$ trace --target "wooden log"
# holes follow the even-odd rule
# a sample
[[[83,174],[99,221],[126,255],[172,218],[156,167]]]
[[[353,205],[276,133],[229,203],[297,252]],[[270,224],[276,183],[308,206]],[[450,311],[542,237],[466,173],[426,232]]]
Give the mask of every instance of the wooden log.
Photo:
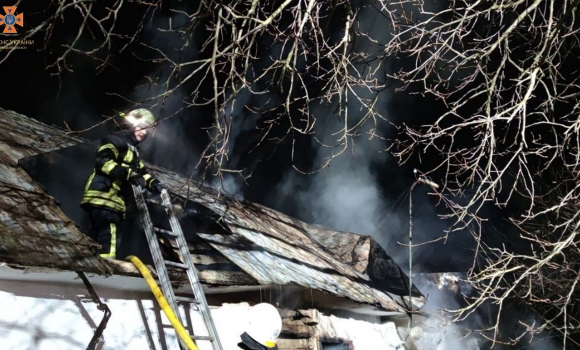
[[[283,319],[283,324],[281,334],[283,336],[295,338],[309,338],[315,335],[316,331],[314,327],[307,325],[301,320]]]
[[[207,270],[202,270],[197,273],[202,283],[210,285],[219,286],[229,286],[236,285],[240,286],[257,285],[257,283],[255,280],[245,273],[240,271],[229,271]]]
[[[277,345],[280,350],[323,350],[319,339],[315,337],[304,339],[278,339]]]
[[[310,310],[298,310],[298,314],[301,318],[299,319],[305,324],[311,326],[317,325],[319,323],[320,319],[320,313],[318,310],[312,309],[308,309]]]

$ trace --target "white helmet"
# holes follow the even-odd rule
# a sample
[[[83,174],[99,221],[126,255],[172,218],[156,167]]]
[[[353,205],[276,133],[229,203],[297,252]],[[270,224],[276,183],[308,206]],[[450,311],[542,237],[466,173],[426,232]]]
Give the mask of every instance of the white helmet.
[[[125,118],[125,119],[133,128],[138,127],[146,128],[152,126],[155,122],[155,118],[153,114],[148,110],[143,108],[139,108],[131,111],[127,114],[121,113],[120,115]]]
[[[247,332],[250,337],[258,343],[267,347],[275,347],[282,328],[282,319],[277,309],[273,305],[266,303],[261,303],[252,307],[249,314],[249,323]]]

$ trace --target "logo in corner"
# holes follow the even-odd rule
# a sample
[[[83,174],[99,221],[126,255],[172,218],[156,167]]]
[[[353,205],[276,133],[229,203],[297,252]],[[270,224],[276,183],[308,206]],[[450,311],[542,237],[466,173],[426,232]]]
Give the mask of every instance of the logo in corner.
[[[6,25],[2,33],[7,33],[12,34],[17,33],[15,25],[22,27],[24,23],[23,16],[23,12],[15,16],[17,6],[5,6],[3,7],[5,15],[0,15],[0,25]]]

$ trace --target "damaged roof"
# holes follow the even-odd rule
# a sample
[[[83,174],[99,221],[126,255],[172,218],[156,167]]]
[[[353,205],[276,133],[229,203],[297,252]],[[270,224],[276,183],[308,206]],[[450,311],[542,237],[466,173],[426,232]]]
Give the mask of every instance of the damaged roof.
[[[223,229],[217,230],[208,225],[195,233],[203,240],[197,247],[210,247],[219,253],[218,259],[237,266],[239,277],[224,281],[218,281],[221,275],[213,275],[208,271],[200,271],[200,278],[205,284],[238,285],[295,285],[328,293],[389,311],[404,312],[408,301],[408,278],[372,237],[328,230],[314,225],[310,225],[264,206],[234,199],[206,186],[201,186],[180,175],[146,163],[152,174],[169,187],[172,193],[196,204],[210,212]],[[86,142],[86,140],[68,135],[64,131],[11,111],[0,109],[0,122],[4,126],[0,131],[0,260],[11,264],[107,274],[122,273],[123,268],[96,257],[96,244],[82,233],[60,208],[56,200],[43,191],[17,163],[20,159]],[[414,287],[412,302],[415,309],[423,306],[425,299]],[[202,263],[205,253],[197,253],[194,248],[192,254],[196,263]]]
[[[39,187],[18,164],[19,159],[83,142],[83,140],[67,136],[61,131],[18,114],[0,109],[0,180],[0,259],[5,262],[24,265],[66,269],[100,273],[111,273],[112,271],[108,264],[94,254],[97,245],[78,230],[74,223],[61,211],[55,200]]]

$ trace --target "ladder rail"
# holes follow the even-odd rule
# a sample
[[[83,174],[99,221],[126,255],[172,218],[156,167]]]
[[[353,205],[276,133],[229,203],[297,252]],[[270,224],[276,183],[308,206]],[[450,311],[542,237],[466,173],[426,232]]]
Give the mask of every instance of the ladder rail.
[[[150,249],[156,270],[157,277],[159,280],[161,288],[165,297],[168,301],[180,323],[184,324],[177,304],[175,295],[171,286],[168,273],[157,238],[154,232],[153,226],[141,187],[132,185],[134,195],[145,233]],[[183,349],[186,349],[187,347],[182,340],[178,338]]]
[[[175,215],[168,191],[164,189],[161,194],[161,204],[164,208],[171,227],[171,231],[160,229],[154,226],[141,187],[132,185],[133,191],[137,206],[156,269],[161,288],[168,302],[173,309],[179,321],[183,324],[181,313],[177,302],[180,298],[176,297],[170,281],[167,269],[168,266],[175,266],[186,271],[192,290],[194,303],[189,303],[190,307],[186,312],[191,312],[191,305],[195,305],[196,311],[201,314],[209,336],[192,335],[192,339],[203,340],[207,340],[211,342],[214,350],[223,350],[221,343],[218,337],[217,331],[195,266],[189,251],[188,245],[179,222]],[[157,237],[156,231],[168,234],[174,239],[177,244],[183,264],[170,262],[164,259]],[[186,346],[180,338],[179,339],[181,346]]]
[[[178,244],[183,261],[189,268],[186,270],[188,275],[194,296],[199,302],[197,306],[200,311],[205,322],[209,337],[213,338],[214,349],[221,350],[222,346],[218,336],[214,321],[211,315],[207,301],[196,269],[190,254],[189,248],[180,224],[175,215],[169,194],[166,190],[163,190],[161,194],[162,202],[164,205],[169,217],[169,222],[173,232],[177,234],[175,238]]]

